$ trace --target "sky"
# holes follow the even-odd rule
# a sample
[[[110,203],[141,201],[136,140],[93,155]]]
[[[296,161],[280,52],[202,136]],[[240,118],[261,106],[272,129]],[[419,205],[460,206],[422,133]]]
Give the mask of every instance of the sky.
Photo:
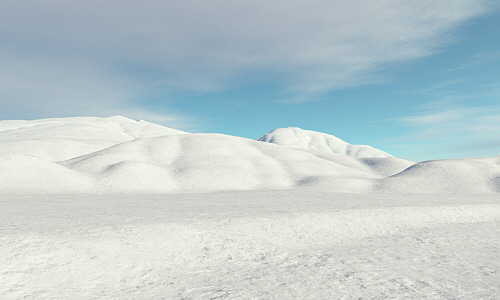
[[[397,156],[416,161],[434,159],[500,155],[500,0],[350,0],[203,1],[183,0],[107,1],[3,0],[0,5],[0,119],[32,119],[56,117],[122,115],[192,132],[217,132],[254,139],[274,129],[282,127],[298,127],[332,134],[352,144],[368,144]]]

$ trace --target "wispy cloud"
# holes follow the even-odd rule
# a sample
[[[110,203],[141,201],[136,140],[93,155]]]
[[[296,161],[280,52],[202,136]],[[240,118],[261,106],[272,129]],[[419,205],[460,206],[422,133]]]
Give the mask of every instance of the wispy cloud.
[[[478,105],[479,101],[474,101],[490,93],[486,91],[470,97],[472,101],[458,101],[454,102],[450,100],[432,102],[422,107],[421,111],[413,115],[402,117],[397,120],[400,124],[409,128],[412,133],[404,137],[408,144],[413,144],[414,148],[407,157],[419,159],[423,156],[434,155],[434,158],[444,158],[449,157],[452,152],[454,157],[470,156],[500,155],[500,92],[495,95],[496,101],[492,101],[490,105]],[[421,141],[426,149],[420,146]]]
[[[143,119],[186,130],[195,129],[197,121],[191,116],[176,111],[170,108],[165,108],[156,112],[143,107],[135,100],[154,94],[153,87],[127,76],[115,74],[101,65],[95,65],[93,61],[61,59],[34,59],[3,55],[0,59],[0,64],[3,68],[0,72],[0,103],[2,107],[0,111],[0,119],[22,118],[27,119],[43,116],[55,117],[60,116],[79,116],[84,115],[99,116],[122,115],[138,119]]]
[[[452,79],[446,80],[424,88],[418,89],[411,91],[405,91],[407,92],[411,92],[411,93],[428,95],[430,94],[432,95],[448,93],[449,92],[444,89],[450,87],[455,86],[466,81],[465,79],[455,78],[457,79]]]
[[[469,62],[463,64],[446,70],[444,70],[448,72],[452,72],[469,69],[474,67],[482,65],[495,61],[500,61],[500,51],[489,51],[491,52],[487,52],[474,55]]]
[[[29,110],[34,114],[38,111],[66,114],[104,114],[124,107],[130,111],[134,109],[140,114],[148,110],[139,101],[153,91],[167,95],[182,91],[206,93],[227,89],[247,82],[272,81],[295,101],[321,97],[326,91],[381,81],[381,71],[394,63],[410,61],[436,53],[453,40],[453,30],[469,20],[491,10],[496,1],[482,0],[434,0],[412,1],[389,0],[317,1],[288,0],[268,1],[259,0],[247,2],[222,0],[204,1],[199,0],[169,1],[152,0],[139,2],[110,0],[106,1],[32,1],[4,0],[0,10],[0,63],[0,93],[1,117]]]

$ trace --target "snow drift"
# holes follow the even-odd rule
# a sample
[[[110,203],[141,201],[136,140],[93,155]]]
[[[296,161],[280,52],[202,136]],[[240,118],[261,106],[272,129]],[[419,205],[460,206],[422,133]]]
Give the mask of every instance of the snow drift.
[[[397,158],[369,146],[351,145],[331,135],[295,128],[284,128],[275,130],[255,140],[219,134],[190,134],[143,121],[137,121],[118,116],[107,118],[96,118],[90,117],[0,122],[0,193],[137,193],[200,192],[226,190],[248,190],[305,187],[341,192],[371,193],[378,192],[413,193],[491,193],[500,192],[500,157],[476,159],[444,160],[415,163]]]

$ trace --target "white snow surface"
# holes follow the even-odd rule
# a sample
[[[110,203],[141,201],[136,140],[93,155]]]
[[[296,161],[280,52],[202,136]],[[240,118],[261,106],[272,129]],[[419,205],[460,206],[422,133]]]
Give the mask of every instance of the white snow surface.
[[[142,120],[137,121],[121,116],[115,116],[106,118],[90,117],[56,118],[33,120],[10,120],[0,121],[0,155],[5,154],[28,155],[51,161],[61,161],[97,151],[121,143],[140,138],[186,133],[179,130],[172,129]]]
[[[358,158],[363,157],[391,157],[391,155],[382,151],[366,145],[352,145],[332,135],[324,133],[307,130],[295,127],[289,127],[276,129],[256,139],[259,141],[288,146],[300,149],[317,150],[323,152],[344,155]]]
[[[500,201],[498,195],[440,195],[342,194],[313,190],[294,189],[277,191],[249,191],[188,194],[138,195],[0,195],[0,299],[363,299],[498,299],[500,295]]]
[[[332,136],[294,128],[278,130],[259,141],[213,133],[187,133],[146,122],[117,116],[108,118],[91,117],[0,122],[0,299],[388,299],[500,299],[500,157],[439,160],[416,163],[397,158],[367,146],[350,145]]]
[[[399,173],[384,179],[379,182],[381,190],[389,191],[399,193],[452,193],[456,194],[471,193],[479,193],[500,192],[500,156],[481,158],[458,159],[438,160],[421,162],[414,165]]]
[[[370,174],[332,162],[322,160],[311,154],[300,151],[260,143],[252,140],[219,134],[189,134],[140,139],[70,160],[61,164],[69,168],[96,178],[106,191],[118,192],[123,191],[196,191],[237,190],[288,187],[296,186],[300,182],[312,177],[334,178],[339,181],[358,180],[373,178]]]
[[[432,161],[416,163],[394,157],[384,152],[368,146],[351,145],[331,135],[295,128],[284,128],[275,130],[261,137],[257,141],[228,135],[203,133],[191,134],[143,121],[136,121],[120,116],[106,118],[84,117],[22,121],[0,121],[0,194],[26,193],[172,193],[295,188],[309,188],[350,193],[426,193],[459,194],[464,193],[483,194],[500,192],[500,157]]]

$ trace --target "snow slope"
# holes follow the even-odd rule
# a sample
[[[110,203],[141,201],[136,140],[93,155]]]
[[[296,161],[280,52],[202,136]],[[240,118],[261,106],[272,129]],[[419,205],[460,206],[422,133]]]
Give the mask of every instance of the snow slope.
[[[60,163],[68,168],[93,177],[105,191],[163,192],[174,191],[184,192],[189,191],[243,190],[269,188],[280,188],[314,184],[316,178],[321,178],[327,181],[332,188],[349,192],[362,190],[366,187],[358,183],[374,178],[371,174],[322,159],[305,152],[269,144],[262,143],[248,139],[219,134],[188,134],[139,139]]]
[[[358,158],[363,157],[392,157],[392,156],[382,151],[366,145],[352,145],[332,135],[303,129],[294,127],[276,129],[256,139],[259,141],[283,145],[299,149],[317,150],[323,152],[344,155]]]
[[[380,192],[401,193],[500,193],[500,172],[499,157],[476,159],[444,160],[415,163],[394,157],[386,153],[368,146],[351,145],[331,135],[295,128],[278,129],[263,136],[258,141],[220,134],[190,134],[143,121],[136,121],[119,116],[107,118],[97,118],[89,117],[24,121],[0,121],[0,193],[144,193],[201,192],[227,190],[248,190],[302,187],[349,193],[376,193]]]
[[[51,161],[61,161],[100,150],[111,146],[138,138],[151,137],[184,133],[184,132],[144,121],[137,121],[120,116],[108,117],[110,118],[87,117],[57,118],[25,121],[17,120],[0,121],[0,155],[5,154],[28,155]]]
[[[275,129],[257,139],[258,141],[276,144],[305,151],[324,159],[366,172],[372,173],[377,176],[382,177],[393,175],[400,172],[414,164],[413,162],[394,157],[382,151],[366,145],[352,145],[332,135],[293,127]]]
[[[5,193],[86,193],[96,191],[96,186],[95,181],[91,178],[85,175],[67,168],[56,163],[52,162],[36,157],[24,155],[2,155],[0,158],[0,194]]]
[[[481,158],[457,159],[439,160],[420,162],[397,174],[389,177],[380,181],[378,187],[380,190],[398,193],[449,193],[453,194],[476,193],[483,193],[500,192],[500,156],[495,157]]]

